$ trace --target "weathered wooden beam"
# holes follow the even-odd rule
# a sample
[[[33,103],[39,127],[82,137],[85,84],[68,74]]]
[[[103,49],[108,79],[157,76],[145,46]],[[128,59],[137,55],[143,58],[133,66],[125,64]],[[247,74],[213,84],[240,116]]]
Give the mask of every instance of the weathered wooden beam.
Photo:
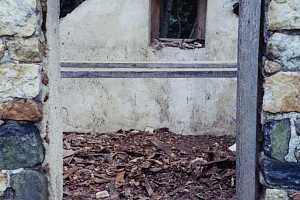
[[[197,17],[196,19],[197,21],[196,38],[198,39],[205,40],[206,31],[206,27],[207,9],[207,0],[198,0]]]
[[[61,62],[61,67],[64,68],[237,68],[237,64],[233,63],[218,63],[214,62],[210,63],[79,63],[65,62]]]
[[[64,78],[236,78],[237,74],[236,75],[236,71],[62,71],[61,73],[61,77]]]
[[[260,34],[261,14],[262,4],[261,0],[240,0],[239,44],[238,47],[238,86],[237,109],[238,109],[237,116],[237,196],[239,200],[254,200],[258,199],[257,192],[258,184],[257,161],[257,134],[259,121],[258,120],[258,82],[259,64]]]
[[[160,0],[151,0],[150,3],[151,17],[150,15],[151,30],[151,34],[150,42],[152,43],[154,39],[155,39],[159,38],[160,20]]]

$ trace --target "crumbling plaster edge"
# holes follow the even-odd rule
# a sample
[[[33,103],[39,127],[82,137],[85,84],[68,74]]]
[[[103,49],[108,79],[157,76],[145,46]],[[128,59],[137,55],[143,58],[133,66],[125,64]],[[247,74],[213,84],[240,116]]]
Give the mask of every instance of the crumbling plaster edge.
[[[45,162],[48,167],[49,183],[49,200],[62,200],[63,196],[63,141],[61,113],[60,98],[58,90],[60,85],[60,65],[59,60],[60,56],[59,45],[59,0],[47,0],[47,18],[46,25],[47,51],[46,70],[48,74],[49,80],[48,90],[49,94],[49,100],[45,103],[44,114],[42,124],[42,129],[44,133],[48,139],[48,144],[45,145],[46,151],[46,158]]]

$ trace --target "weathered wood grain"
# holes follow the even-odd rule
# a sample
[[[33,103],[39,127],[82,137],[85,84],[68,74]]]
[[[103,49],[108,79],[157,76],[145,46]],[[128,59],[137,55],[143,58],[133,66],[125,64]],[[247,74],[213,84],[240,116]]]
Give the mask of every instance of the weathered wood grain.
[[[140,72],[134,71],[62,71],[61,73],[61,77],[64,78],[236,78],[237,74],[236,75],[236,71],[138,71]]]
[[[196,38],[198,39],[205,40],[206,29],[206,25],[207,7],[207,0],[198,0],[198,4],[197,19],[196,18],[197,22]]]
[[[160,30],[160,0],[151,0],[150,3],[151,14],[150,18],[151,16],[150,22],[151,20],[151,37],[150,42],[153,42],[153,40],[159,38]]]
[[[179,63],[83,63],[65,62],[61,62],[61,67],[64,68],[237,68],[237,64],[231,63]]]
[[[238,90],[237,107],[238,109],[237,116],[237,194],[238,200],[254,200],[258,199],[257,192],[258,183],[257,164],[257,133],[259,121],[258,120],[258,106],[257,102],[258,96],[258,87],[259,59],[261,11],[262,5],[261,0],[240,0],[240,11],[239,34],[238,59]]]

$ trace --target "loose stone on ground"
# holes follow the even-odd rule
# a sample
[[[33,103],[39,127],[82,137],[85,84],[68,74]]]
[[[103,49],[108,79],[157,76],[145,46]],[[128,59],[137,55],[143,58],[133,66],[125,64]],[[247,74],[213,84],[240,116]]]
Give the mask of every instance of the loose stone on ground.
[[[110,196],[108,192],[106,191],[100,191],[102,192],[97,192],[96,195],[96,199],[101,199],[108,198]]]

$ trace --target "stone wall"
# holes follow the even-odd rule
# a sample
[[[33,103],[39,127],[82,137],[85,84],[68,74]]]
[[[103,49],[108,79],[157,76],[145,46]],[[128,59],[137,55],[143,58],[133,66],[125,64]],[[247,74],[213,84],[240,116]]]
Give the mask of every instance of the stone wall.
[[[261,183],[267,187],[267,195],[266,199],[300,199],[300,193],[296,192],[300,190],[300,176],[299,172],[300,168],[300,76],[300,0],[272,0],[267,3],[265,38],[264,69],[264,75],[263,122],[264,142],[263,155],[260,161],[261,173]]]
[[[0,3],[0,200],[44,200],[48,199],[47,178],[46,173],[48,167],[44,166],[45,151],[44,144],[46,141],[47,136],[40,133],[44,133],[41,123],[43,112],[43,105],[47,100],[47,89],[48,79],[46,74],[45,61],[45,39],[42,29],[42,8],[40,2],[36,0],[1,0]]]

